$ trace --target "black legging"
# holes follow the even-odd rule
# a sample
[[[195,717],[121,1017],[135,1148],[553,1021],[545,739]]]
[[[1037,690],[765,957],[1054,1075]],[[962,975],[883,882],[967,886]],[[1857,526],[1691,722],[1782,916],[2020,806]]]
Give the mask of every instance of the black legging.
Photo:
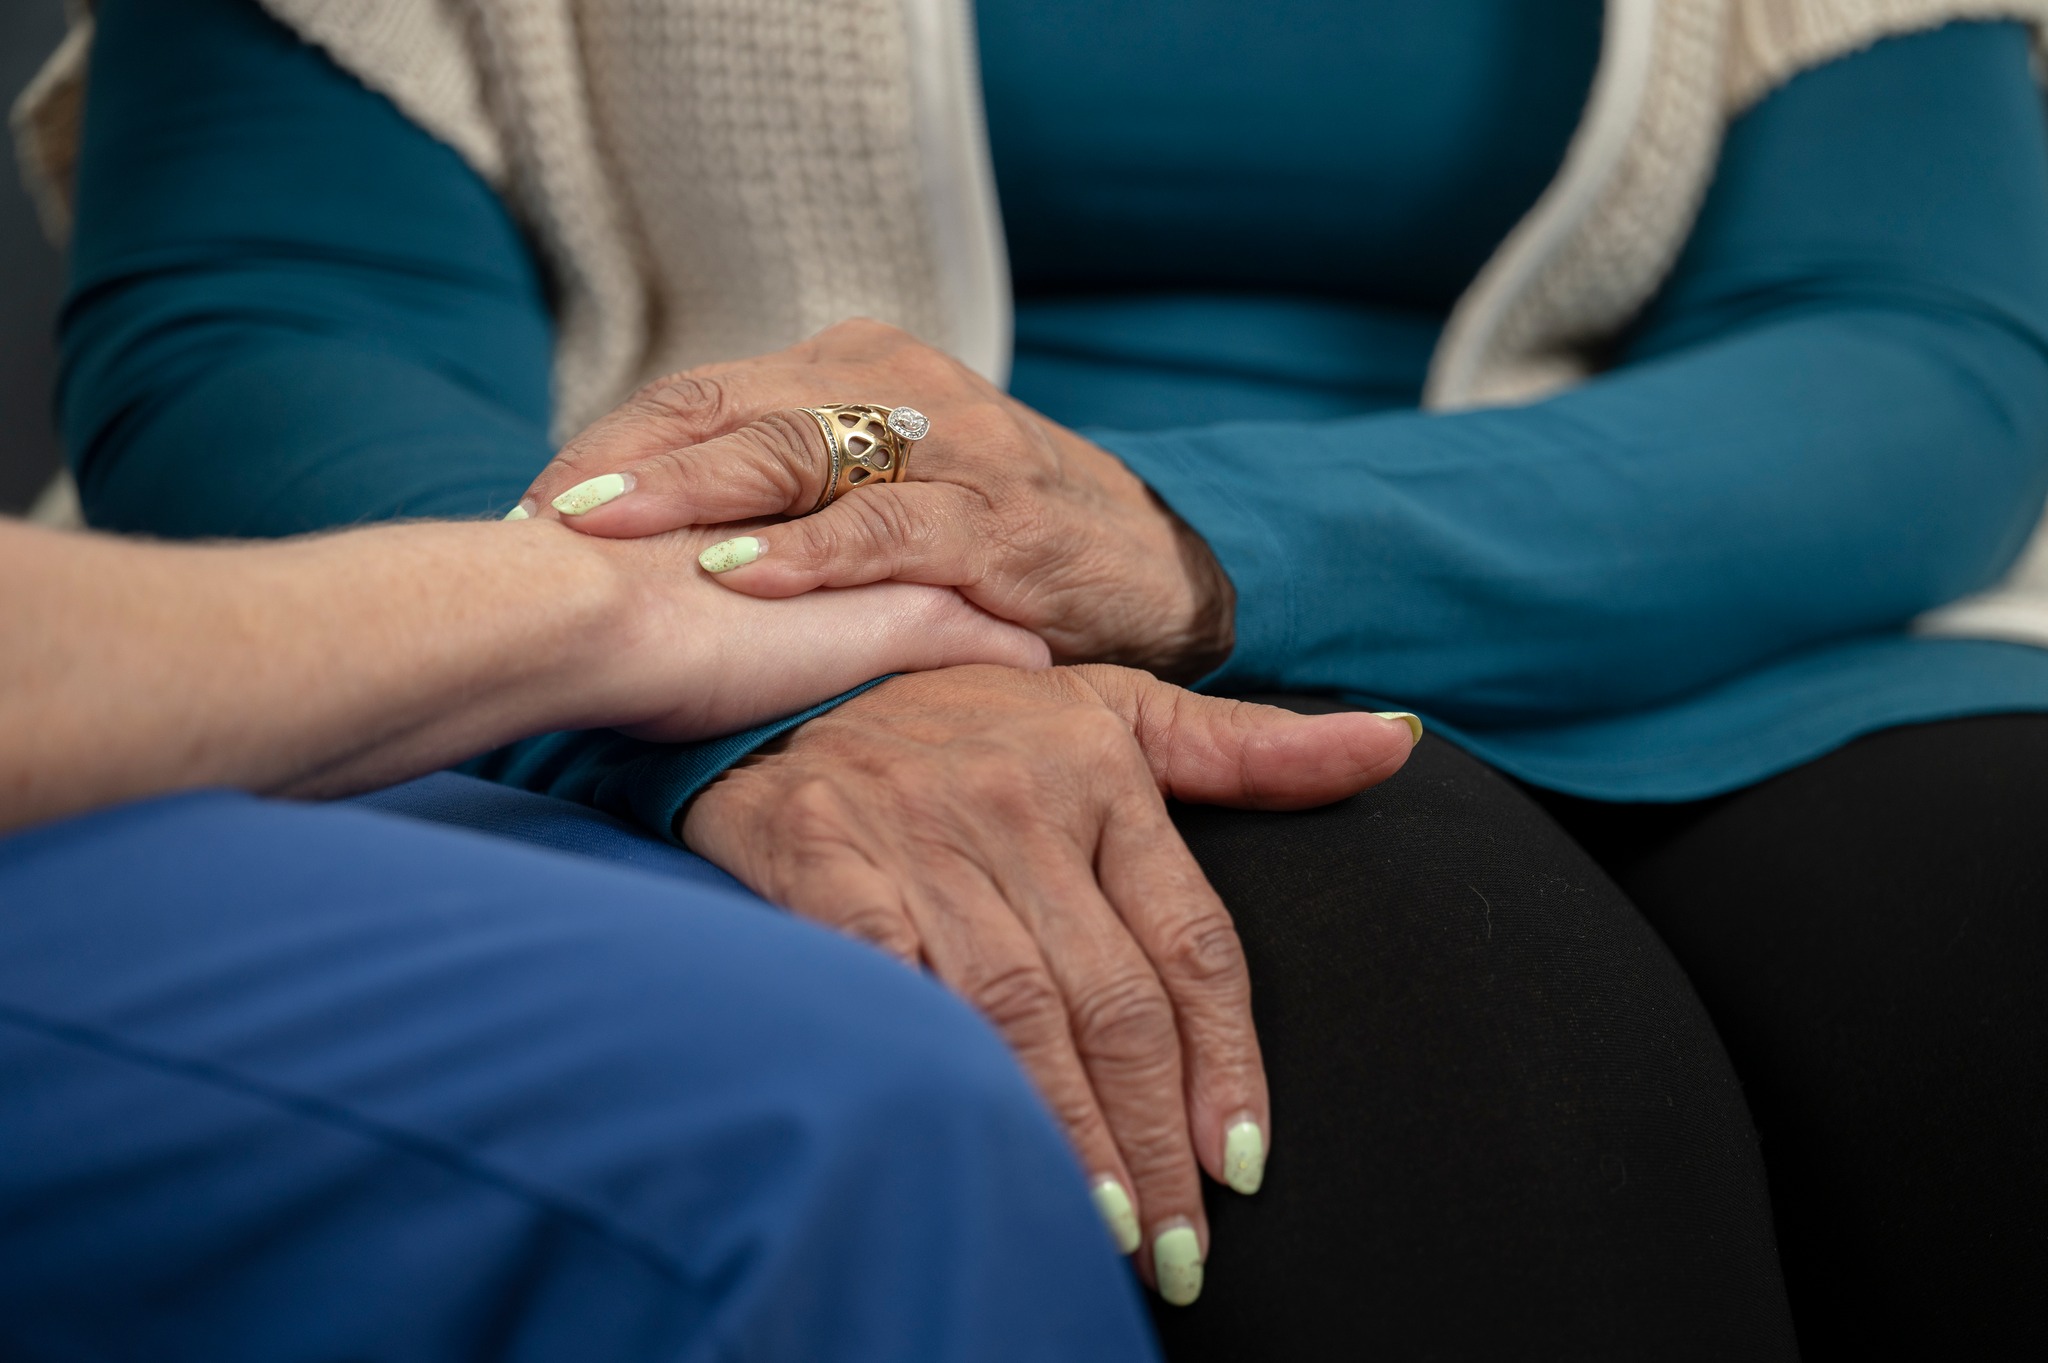
[[[1327,810],[1286,814],[1179,808],[1178,825],[1240,924],[1273,1093],[1274,1151],[1263,1191],[1253,1199],[1210,1188],[1214,1244],[1202,1301],[1155,1311],[1171,1360],[1625,1359],[2048,1356],[2048,1290],[2048,714],[1967,719],[1885,732],[1733,796],[1682,806],[1612,806],[1524,790],[1444,741],[1427,737],[1403,773],[1379,789]]]

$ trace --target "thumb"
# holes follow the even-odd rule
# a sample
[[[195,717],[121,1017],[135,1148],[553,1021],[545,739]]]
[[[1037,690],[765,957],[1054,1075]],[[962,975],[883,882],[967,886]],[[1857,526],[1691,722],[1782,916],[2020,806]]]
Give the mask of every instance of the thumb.
[[[859,606],[876,614],[879,651],[868,675],[933,670],[975,664],[987,664],[1034,671],[1050,666],[1050,650],[1037,634],[988,614],[949,589],[901,583],[883,583],[817,594],[810,600]]]
[[[1276,810],[1308,808],[1346,798],[1395,774],[1404,764],[1423,731],[1420,720],[1401,711],[1383,715],[1354,710],[1323,715],[1302,715],[1271,706],[1199,695],[1135,670],[1097,665],[1072,669],[1130,724],[1164,794],[1184,801]]]

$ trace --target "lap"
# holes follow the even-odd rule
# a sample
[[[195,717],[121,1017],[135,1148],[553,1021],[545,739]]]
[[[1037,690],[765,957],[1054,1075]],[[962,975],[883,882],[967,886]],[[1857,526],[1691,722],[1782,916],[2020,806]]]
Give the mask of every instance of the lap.
[[[891,1356],[1029,1356],[1034,1347],[1104,1357],[1144,1349],[1121,1276],[1059,1135],[993,1034],[941,989],[872,952],[714,889],[365,811],[199,795],[131,807],[0,840],[0,1071],[7,1075],[0,1135],[0,1352],[52,1357],[373,1358],[694,1356],[712,1341],[770,1356]],[[981,1292],[971,1316],[945,1294],[949,1279]],[[988,1276],[1025,1285],[1009,1295],[979,1291]]]
[[[2007,1357],[2038,1347],[2048,1248],[2037,1232],[2048,1176],[2031,1138],[2048,1120],[2048,1094],[2028,1080],[2048,1043],[2048,841],[2037,834],[2048,799],[2048,717],[2020,715],[1890,730],[1736,795],[1685,807],[1615,807],[1526,791],[1432,738],[1394,781],[1347,804],[1295,816],[1185,808],[1176,818],[1244,933],[1275,1098],[1275,1151],[1259,1198],[1211,1192],[1217,1239],[1204,1303],[1159,1321],[1171,1356],[1188,1361],[1286,1338],[1296,1353],[1371,1348],[1391,1356],[1790,1356],[1784,1286],[1806,1357],[1848,1356],[1902,1340],[1920,1350]]]
[[[1427,737],[1404,772],[1379,789],[1327,809],[1284,815],[1186,807],[1175,819],[1240,925],[1274,1097],[1274,1149],[1263,1191],[1251,1200],[1212,1189],[1214,1239],[1206,1297],[1187,1313],[1154,1313],[1174,1359],[1250,1356],[1788,1357],[1793,1352],[1760,1157],[1738,1083],[1707,1015],[1675,960],[1602,870],[1521,791],[1449,744]]]
[[[2039,1231],[2048,1177],[2037,1134],[2048,1122],[2048,1092],[2037,1080],[2048,1045],[2048,895],[2048,715],[2017,713],[1887,730],[1736,795],[1679,807],[1623,807],[1544,797],[1553,814],[1606,865],[1687,967],[1744,1078],[1769,1160],[1787,1275],[1809,1355],[1827,1357],[1889,1349],[1995,1357],[2048,1339],[2048,1244]]]

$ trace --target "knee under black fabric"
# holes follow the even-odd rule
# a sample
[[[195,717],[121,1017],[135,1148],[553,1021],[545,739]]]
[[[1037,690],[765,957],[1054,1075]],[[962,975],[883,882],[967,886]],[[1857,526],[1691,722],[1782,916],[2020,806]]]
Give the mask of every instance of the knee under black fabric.
[[[1191,1308],[1154,1311],[1171,1359],[1542,1358],[1659,1360],[1793,1357],[1794,1349],[1760,1156],[1737,1080],[1706,1012],[1672,955],[1599,867],[1519,789],[1450,745],[1427,738],[1402,774],[1381,788],[1325,810],[1284,814],[1178,808],[1178,826],[1236,918],[1254,974],[1255,1007],[1274,1096],[1273,1154],[1263,1191],[1251,1199],[1211,1186],[1213,1244],[1204,1298]]]
[[[1987,1359],[2048,1357],[2048,930],[2048,714],[1961,719],[1880,732],[1766,783],[1718,800],[1677,807],[1612,806],[1540,795],[1552,814],[1604,863],[1685,966],[1742,1075],[1768,1164],[1790,1298],[1808,1360],[1891,1356]]]

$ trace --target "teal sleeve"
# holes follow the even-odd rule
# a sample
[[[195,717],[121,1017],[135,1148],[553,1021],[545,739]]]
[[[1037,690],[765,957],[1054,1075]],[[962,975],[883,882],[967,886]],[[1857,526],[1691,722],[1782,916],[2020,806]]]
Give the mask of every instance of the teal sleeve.
[[[1238,589],[1237,649],[1210,687],[1345,691],[1405,702],[1460,724],[1523,725],[1656,705],[1821,642],[1877,633],[1994,580],[2018,554],[2048,495],[2048,140],[2024,31],[2013,25],[1960,25],[1884,43],[1797,78],[1735,124],[1703,214],[1672,279],[1597,381],[1535,406],[1447,415],[1408,413],[1313,423],[1247,423],[1143,434],[1090,432],[1124,459],[1208,540]]]
[[[90,521],[110,529],[177,537],[283,535],[396,517],[502,515],[547,460],[553,334],[545,275],[501,200],[457,155],[245,0],[100,0],[80,169],[69,295],[62,323],[61,425]],[[805,716],[708,744],[669,747],[602,733],[550,735],[478,760],[504,780],[631,814],[668,836],[684,802],[744,754]]]

